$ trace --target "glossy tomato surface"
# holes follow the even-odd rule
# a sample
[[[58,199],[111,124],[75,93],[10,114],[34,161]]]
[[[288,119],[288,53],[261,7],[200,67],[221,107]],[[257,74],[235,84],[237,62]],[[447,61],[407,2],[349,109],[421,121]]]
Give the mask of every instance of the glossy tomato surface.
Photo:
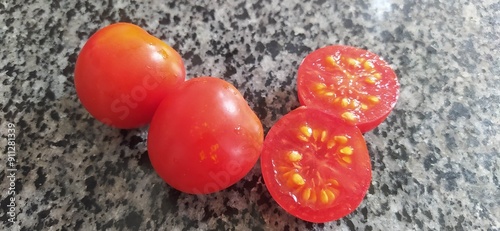
[[[299,67],[297,79],[299,101],[304,105],[322,110],[344,120],[349,123],[357,125],[362,132],[366,132],[372,130],[385,120],[395,106],[399,93],[399,84],[396,74],[384,60],[377,55],[366,50],[348,46],[335,45],[321,48],[308,54]]]
[[[175,50],[159,39],[149,34],[141,28],[135,25],[127,23],[117,23],[105,27],[99,30],[90,37],[81,50],[76,63],[74,80],[77,94],[81,102],[93,117],[106,124],[120,128],[135,128],[149,123],[156,109],[167,93],[184,81],[185,77],[185,68],[181,57]]]
[[[147,144],[150,159],[154,168],[163,180],[173,187],[183,192],[195,194],[205,194],[215,192],[226,188],[235,183],[245,176],[255,164],[259,158],[263,142],[263,128],[259,119],[236,88],[226,81],[211,77],[200,77],[185,81],[169,100],[162,101],[150,125]]]
[[[312,222],[326,222],[338,219],[347,215],[357,208],[366,194],[371,182],[371,165],[365,141],[359,129],[321,111],[304,107],[299,107],[281,118],[269,131],[265,139],[261,159],[261,168],[266,187],[274,199],[284,210],[301,219]]]

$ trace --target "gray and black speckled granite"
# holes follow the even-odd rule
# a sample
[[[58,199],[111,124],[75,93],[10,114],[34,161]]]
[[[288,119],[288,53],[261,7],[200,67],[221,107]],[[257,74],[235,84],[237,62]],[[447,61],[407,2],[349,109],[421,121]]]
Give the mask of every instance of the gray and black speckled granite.
[[[0,156],[1,199],[0,230],[139,230],[500,230],[500,132],[500,4],[493,0],[424,1],[396,0],[347,1],[303,0],[216,1],[174,1],[80,1],[48,1],[0,2],[0,66],[1,144],[3,152]],[[90,35],[99,28],[116,21],[126,21],[138,24],[177,49],[185,59],[188,76],[213,75],[229,80],[241,91],[262,120],[266,130],[285,113],[298,106],[295,81],[296,70],[303,57],[310,51],[329,44],[346,44],[368,49],[382,56],[393,65],[400,79],[401,95],[395,110],[380,127],[366,134],[373,165],[373,182],[368,194],[359,208],[346,218],[331,223],[313,224],[296,219],[279,208],[265,189],[258,164],[242,181],[222,192],[201,196],[184,194],[170,188],[155,174],[148,160],[145,142],[147,129],[119,130],[107,127],[92,119],[78,101],[73,84],[73,71],[78,52]],[[17,139],[16,224],[7,223],[8,187],[6,164],[7,122],[15,123]]]

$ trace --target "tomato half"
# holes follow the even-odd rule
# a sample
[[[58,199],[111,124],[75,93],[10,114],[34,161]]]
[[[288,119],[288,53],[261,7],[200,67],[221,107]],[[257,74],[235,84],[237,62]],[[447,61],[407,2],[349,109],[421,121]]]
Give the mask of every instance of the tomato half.
[[[76,63],[74,80],[77,94],[81,102],[91,115],[103,123],[120,128],[135,128],[149,123],[160,102],[166,97],[167,93],[185,80],[185,68],[181,57],[175,50],[159,39],[149,34],[138,26],[128,23],[117,23],[102,28],[90,37],[80,52]]]
[[[163,180],[173,187],[183,192],[195,194],[205,194],[215,192],[226,188],[235,183],[245,176],[255,164],[259,158],[263,143],[263,128],[259,119],[236,88],[226,81],[211,77],[199,77],[184,82],[169,99],[162,102],[156,112],[150,125],[147,144],[149,156],[153,167]]]
[[[396,74],[388,64],[376,54],[362,49],[348,46],[335,45],[321,48],[309,54],[299,66],[297,80],[299,101],[306,106],[317,108],[344,120],[349,123],[357,125],[363,133],[372,130],[385,120],[395,106],[399,93],[399,84]]]
[[[281,207],[291,214],[301,219],[312,222],[326,222],[338,219],[347,215],[357,208],[366,194],[371,182],[371,165],[365,141],[359,129],[321,111],[304,107],[299,107],[281,118],[269,131],[265,139],[261,159],[261,168],[266,187],[272,196]]]

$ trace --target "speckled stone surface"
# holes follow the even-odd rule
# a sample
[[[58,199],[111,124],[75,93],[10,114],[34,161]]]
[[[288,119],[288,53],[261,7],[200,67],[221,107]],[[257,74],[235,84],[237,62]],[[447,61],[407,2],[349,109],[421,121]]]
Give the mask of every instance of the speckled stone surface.
[[[1,201],[0,230],[500,230],[500,132],[500,4],[493,0],[422,1],[398,0],[346,1],[305,0],[211,1],[55,1],[25,1],[19,3],[0,1],[0,124],[2,153],[0,157]],[[240,90],[261,119],[266,131],[283,115],[298,105],[295,79],[297,67],[306,54],[320,47],[332,44],[345,44],[369,49],[385,58],[395,69],[401,84],[401,95],[394,111],[379,128],[365,134],[373,166],[373,181],[366,198],[355,212],[340,220],[323,224],[306,223],[284,212],[269,195],[263,183],[259,164],[242,180],[228,189],[214,194],[198,196],[181,193],[166,185],[154,172],[147,156],[146,143],[147,128],[128,130],[113,129],[94,120],[78,102],[73,83],[73,71],[78,52],[90,35],[103,26],[120,21],[136,23],[178,50],[185,60],[188,78],[203,75],[213,75],[231,82]],[[10,201],[7,159],[7,123],[16,125],[16,223],[9,222],[7,212]]]

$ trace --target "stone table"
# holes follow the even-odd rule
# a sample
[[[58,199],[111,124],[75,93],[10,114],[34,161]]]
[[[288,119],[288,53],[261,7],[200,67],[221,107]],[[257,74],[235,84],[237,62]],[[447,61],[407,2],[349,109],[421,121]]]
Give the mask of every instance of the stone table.
[[[24,1],[18,4],[8,0],[0,2],[0,47],[1,163],[0,167],[1,197],[0,229],[27,230],[500,230],[500,163],[499,158],[500,126],[500,3],[491,0],[423,1],[402,0],[372,1],[279,0],[237,1],[139,1],[129,0],[107,1]],[[89,37],[99,28],[119,21],[135,23],[174,47],[184,57],[188,78],[204,75],[216,76],[232,83],[239,89],[260,118],[266,131],[282,116],[299,105],[296,90],[296,71],[302,59],[311,51],[330,44],[343,44],[364,48],[380,55],[394,67],[401,84],[400,98],[393,112],[378,128],[365,134],[373,167],[373,181],[368,193],[358,209],[343,219],[325,224],[313,224],[294,218],[279,207],[266,190],[258,163],[243,180],[221,192],[199,196],[182,193],[171,188],[155,173],[148,158],[146,145],[147,127],[131,130],[121,130],[108,127],[93,119],[81,105],[75,93],[73,73],[78,53]],[[8,124],[15,126],[15,164],[8,166]],[[15,199],[15,223],[8,222],[11,197]],[[16,169],[13,190],[9,190],[12,169]]]

